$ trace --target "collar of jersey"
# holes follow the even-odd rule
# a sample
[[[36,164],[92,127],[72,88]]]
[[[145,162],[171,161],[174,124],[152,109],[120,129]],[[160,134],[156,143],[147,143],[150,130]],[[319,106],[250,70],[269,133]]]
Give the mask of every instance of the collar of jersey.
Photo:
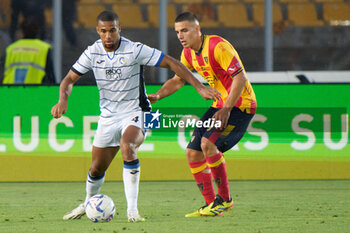
[[[206,39],[206,35],[203,35],[203,40],[199,51],[194,53],[198,56],[201,54],[203,47],[204,44]]]
[[[117,49],[116,47],[116,49],[113,53],[113,57],[110,57],[107,51],[106,52],[107,57],[111,60],[113,60],[113,59],[115,56],[117,51],[120,46],[122,38],[121,36],[119,42]]]

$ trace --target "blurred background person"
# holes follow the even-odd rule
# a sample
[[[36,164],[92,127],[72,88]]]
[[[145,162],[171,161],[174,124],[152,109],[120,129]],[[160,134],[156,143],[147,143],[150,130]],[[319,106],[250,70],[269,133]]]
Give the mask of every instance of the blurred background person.
[[[11,5],[12,12],[11,17],[11,22],[9,32],[12,41],[16,41],[16,34],[18,23],[20,16],[24,17],[23,18],[23,21],[30,20],[35,20],[39,25],[41,29],[39,37],[42,40],[46,40],[46,22],[44,14],[44,10],[49,1],[41,0],[12,0]]]
[[[77,10],[76,1],[78,0],[63,0],[62,3],[62,26],[66,36],[67,40],[73,48],[77,45],[76,38],[76,32],[73,26],[77,16]]]
[[[55,83],[54,71],[51,56],[51,45],[37,38],[40,35],[41,29],[35,20],[31,19],[29,20],[25,20],[21,25],[21,33],[23,34],[23,38],[9,45],[6,50],[6,56],[4,70],[4,75],[3,84],[44,84]]]

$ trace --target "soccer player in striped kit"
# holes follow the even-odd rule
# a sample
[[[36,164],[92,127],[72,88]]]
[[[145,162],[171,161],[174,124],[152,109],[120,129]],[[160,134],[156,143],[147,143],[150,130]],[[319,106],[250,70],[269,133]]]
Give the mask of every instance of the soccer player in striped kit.
[[[72,67],[60,85],[58,102],[50,111],[55,118],[61,117],[67,110],[67,102],[74,83],[84,74],[91,70],[93,71],[100,94],[100,108],[101,112],[95,137],[93,142],[92,153],[92,164],[88,173],[86,183],[86,195],[85,202],[63,216],[63,220],[77,219],[85,214],[85,206],[89,198],[96,194],[98,194],[104,181],[105,172],[120,149],[124,161],[123,170],[123,179],[127,205],[127,216],[129,222],[141,222],[146,220],[138,213],[137,202],[140,173],[140,163],[137,157],[137,150],[144,140],[143,117],[143,111],[151,111],[151,106],[146,94],[142,69],[144,65],[169,68],[191,84],[204,99],[214,99],[219,98],[218,92],[212,88],[206,87],[196,80],[190,71],[180,62],[158,50],[138,42],[133,42],[120,35],[121,29],[118,16],[112,11],[103,11],[97,18],[97,25],[96,29],[100,39],[86,49]]]
[[[256,98],[250,82],[246,77],[246,73],[238,54],[231,44],[226,40],[216,35],[202,35],[200,28],[199,23],[195,15],[189,12],[186,12],[179,15],[175,20],[175,29],[178,38],[184,48],[181,57],[181,61],[185,66],[191,70],[195,70],[208,82],[210,86],[218,90],[221,94],[221,98],[213,101],[212,105],[200,120],[204,121],[211,118],[221,122],[221,128],[196,128],[193,133],[191,140],[186,149],[186,156],[192,173],[203,196],[205,201],[205,205],[194,212],[187,214],[186,217],[212,216],[221,216],[223,211],[227,211],[233,207],[233,201],[230,194],[225,162],[223,155],[224,152],[232,148],[243,136],[256,110]],[[182,87],[184,83],[183,79],[175,75],[172,79],[168,80],[156,94],[152,94],[148,96],[152,103],[172,94]],[[213,184],[213,177],[218,188],[218,192],[216,196]]]

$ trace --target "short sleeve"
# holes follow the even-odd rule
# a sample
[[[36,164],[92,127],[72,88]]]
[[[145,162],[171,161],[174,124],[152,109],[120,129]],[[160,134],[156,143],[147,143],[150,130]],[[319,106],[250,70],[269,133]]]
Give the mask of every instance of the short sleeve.
[[[92,65],[91,58],[90,49],[91,47],[89,46],[81,55],[74,65],[72,67],[75,72],[77,72],[81,75],[82,75],[86,73],[90,70],[92,69]]]
[[[193,71],[194,69],[191,64],[190,64],[186,58],[184,50],[182,50],[181,56],[180,60],[182,64],[186,66],[190,71]]]
[[[219,42],[216,46],[214,52],[215,60],[220,64],[221,68],[225,70],[231,77],[233,77],[240,73],[243,70],[243,66],[240,61],[239,57],[236,51],[232,46],[232,45],[227,42],[223,41],[224,42]]]
[[[134,52],[135,57],[135,61],[142,65],[153,66],[158,66],[161,62],[164,56],[164,53],[159,50],[150,47],[141,43],[135,43]]]

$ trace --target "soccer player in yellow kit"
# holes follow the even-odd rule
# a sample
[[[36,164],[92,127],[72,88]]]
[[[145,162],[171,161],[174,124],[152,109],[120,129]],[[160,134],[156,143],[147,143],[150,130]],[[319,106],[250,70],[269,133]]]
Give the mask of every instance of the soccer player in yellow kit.
[[[185,66],[191,70],[195,70],[208,82],[210,86],[218,90],[221,94],[221,98],[215,101],[201,119],[203,121],[212,118],[221,122],[221,128],[196,128],[193,133],[191,140],[186,149],[186,156],[192,173],[205,200],[206,204],[195,212],[187,214],[186,217],[212,216],[221,216],[223,211],[231,209],[233,205],[233,201],[230,195],[226,169],[225,160],[222,153],[228,150],[238,143],[245,133],[250,121],[254,115],[256,110],[256,99],[255,94],[250,83],[246,77],[246,73],[238,54],[231,44],[226,40],[221,37],[214,35],[202,35],[199,24],[195,15],[189,12],[186,12],[179,15],[175,21],[175,29],[177,36],[184,48],[181,55],[181,61]],[[150,102],[155,102],[174,93],[184,85],[185,81],[176,75],[172,79],[168,80],[156,94],[149,95]],[[213,184],[213,177],[218,188],[218,192],[216,196]]]

